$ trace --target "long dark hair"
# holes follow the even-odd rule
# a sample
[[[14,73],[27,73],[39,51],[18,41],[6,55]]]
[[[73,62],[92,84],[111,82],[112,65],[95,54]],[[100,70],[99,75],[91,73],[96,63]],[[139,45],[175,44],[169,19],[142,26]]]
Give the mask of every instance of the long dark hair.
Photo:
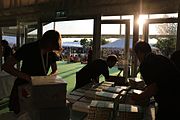
[[[61,35],[58,31],[54,30],[49,30],[45,32],[42,37],[39,41],[40,41],[40,44],[41,48],[46,48],[51,45],[51,46],[55,47],[53,49],[55,50],[59,50],[61,47]]]

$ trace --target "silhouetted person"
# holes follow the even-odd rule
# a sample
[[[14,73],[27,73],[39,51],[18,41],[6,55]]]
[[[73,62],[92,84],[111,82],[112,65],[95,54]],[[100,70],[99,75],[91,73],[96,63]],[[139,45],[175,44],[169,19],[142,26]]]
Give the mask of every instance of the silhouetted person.
[[[9,45],[8,41],[7,40],[3,40],[1,41],[2,49],[3,54],[2,54],[4,58],[4,62],[13,54],[13,50],[12,49]]]
[[[180,50],[176,50],[178,51],[173,52],[170,58],[178,69],[180,70]]]
[[[91,63],[92,61],[92,56],[93,52],[92,47],[90,47],[88,53],[88,59],[87,64]]]
[[[156,116],[156,120],[171,120],[180,119],[180,117],[178,113],[180,113],[179,108],[179,84],[176,83],[178,83],[180,79],[180,75],[179,71],[175,68],[174,64],[167,58],[161,55],[156,55],[151,52],[151,48],[149,44],[141,41],[136,44],[134,50],[140,62],[140,66],[139,69],[142,76],[147,86],[142,94],[134,94],[132,95],[132,99],[137,100],[144,100],[153,96],[154,96],[155,100],[158,104],[158,107]]]
[[[115,55],[111,55],[107,57],[107,60],[99,59],[95,60],[92,62],[83,67],[80,71],[76,73],[76,84],[75,89],[79,88],[91,82],[94,83],[99,83],[99,76],[102,74],[105,78],[106,80],[109,79],[109,72],[108,67],[111,68],[116,64],[117,60],[117,56]]]
[[[24,45],[20,48],[2,65],[2,69],[7,72],[17,77],[17,78],[12,89],[10,97],[10,102],[9,107],[10,111],[14,111],[17,115],[20,111],[19,101],[18,92],[18,86],[25,84],[28,84],[31,80],[31,76],[43,76],[47,75],[50,67],[51,67],[52,71],[50,74],[51,75],[56,74],[57,68],[56,60],[57,56],[54,51],[59,51],[59,55],[60,54],[62,50],[61,40],[61,36],[58,31],[52,30],[48,30],[50,31],[45,32],[40,40],[27,44]],[[13,66],[18,62],[19,62],[22,61],[21,70],[19,70]]]

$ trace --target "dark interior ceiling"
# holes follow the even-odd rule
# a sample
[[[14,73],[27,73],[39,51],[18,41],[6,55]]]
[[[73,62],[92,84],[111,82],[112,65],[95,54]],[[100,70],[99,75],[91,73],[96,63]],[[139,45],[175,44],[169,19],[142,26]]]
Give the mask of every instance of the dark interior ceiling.
[[[109,16],[118,15],[123,15],[144,14],[156,14],[177,13],[177,11],[178,13],[180,0],[25,0],[27,1],[21,0],[1,0],[0,3],[0,27],[16,26],[17,22],[17,21],[21,21],[25,23],[28,23],[40,20],[46,22],[54,21],[59,20],[79,19],[88,18],[92,18],[96,16],[97,15]],[[11,32],[10,30],[9,33]]]

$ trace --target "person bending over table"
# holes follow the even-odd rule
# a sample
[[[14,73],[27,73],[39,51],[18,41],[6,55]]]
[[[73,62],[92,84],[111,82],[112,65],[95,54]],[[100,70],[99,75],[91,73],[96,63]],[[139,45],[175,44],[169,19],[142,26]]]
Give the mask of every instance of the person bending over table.
[[[170,58],[178,69],[180,70],[180,50],[177,50],[171,54]]]
[[[62,50],[61,40],[61,36],[60,33],[54,30],[50,30],[46,32],[45,32],[40,40],[27,44],[24,45],[17,50],[2,66],[2,70],[3,70],[12,75],[17,77],[17,78],[12,89],[10,97],[9,110],[12,111],[17,114],[20,112],[19,100],[18,95],[18,86],[29,83],[31,79],[31,76],[43,76],[47,75],[50,67],[51,67],[52,71],[50,75],[56,74],[57,68],[56,62],[57,60],[57,52],[60,54]],[[16,67],[14,67],[17,62],[22,62],[21,69],[22,70],[18,70]]]
[[[154,96],[156,103],[157,101],[158,107],[157,112],[156,117],[155,115],[156,120],[171,120],[180,119],[180,117],[178,113],[180,113],[179,108],[180,108],[179,101],[180,100],[179,93],[179,85],[178,83],[180,79],[179,75],[180,75],[179,71],[177,69],[174,65],[171,60],[161,55],[159,55],[153,54],[150,46],[147,42],[140,41],[136,43],[134,50],[136,54],[136,55],[140,62],[140,66],[139,69],[142,76],[147,86],[146,87],[143,93],[139,94],[135,94],[135,92],[132,96],[132,99],[135,100],[142,101],[153,96]]]
[[[97,59],[93,61],[85,66],[79,71],[76,74],[76,84],[74,90],[78,88],[82,87],[87,84],[92,82],[93,83],[99,83],[99,76],[102,74],[105,78],[106,80],[109,79],[109,72],[108,67],[111,68],[116,64],[117,60],[117,56],[115,55],[111,55],[107,57],[107,60],[99,59]]]

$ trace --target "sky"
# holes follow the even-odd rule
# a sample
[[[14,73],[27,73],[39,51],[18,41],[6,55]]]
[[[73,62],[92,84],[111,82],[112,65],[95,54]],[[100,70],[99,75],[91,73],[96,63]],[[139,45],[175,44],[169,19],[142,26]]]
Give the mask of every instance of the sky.
[[[51,23],[44,26],[43,27],[43,33],[47,31],[47,30],[54,29],[58,31],[62,34],[93,34],[93,19],[88,19],[86,20],[80,20],[66,21],[56,22],[55,25],[55,29],[54,26],[54,22]],[[102,24],[101,29],[101,33],[104,34],[119,34],[120,32],[120,25],[118,24]],[[141,15],[139,21],[139,29],[140,29],[139,33],[142,34],[144,19],[153,18],[160,18],[164,16],[162,15],[149,15],[151,16],[145,15]],[[132,36],[133,32],[133,16],[131,15],[129,16],[122,16],[122,19],[130,19],[130,33]],[[156,25],[150,25],[149,28],[149,33],[150,35],[154,35],[158,34]],[[114,19],[120,19],[120,16],[110,16],[106,17],[102,17],[103,20]],[[82,38],[63,38],[63,41],[70,41],[79,40]],[[125,34],[125,25],[121,25],[121,34]],[[168,14],[169,17],[177,17],[177,14]],[[35,30],[29,33],[30,34],[37,34],[37,30]]]
[[[93,34],[93,20],[91,19],[87,19],[89,20],[79,20],[69,21],[57,22],[55,23],[53,22],[49,24],[44,26],[43,29],[43,33],[48,30],[53,29],[54,29],[54,23],[55,25],[55,30],[59,31],[62,35],[65,34]],[[102,24],[101,31],[102,34],[120,34],[120,25],[118,24]],[[126,19],[131,19],[130,23],[131,25],[130,33],[132,36],[133,32],[133,23],[132,16],[127,16],[123,18]],[[82,38],[63,38],[63,41],[70,41],[79,40]],[[125,34],[125,25],[121,25],[121,34]],[[28,34],[37,34],[37,30],[35,30]],[[142,25],[140,25],[140,34],[142,34]],[[117,17],[110,17],[110,19],[117,19]],[[154,34],[158,33],[156,31],[156,30],[153,30]],[[150,29],[155,29],[154,26],[150,27]],[[111,41],[117,40],[115,39],[108,39]],[[105,18],[103,19],[107,19],[109,18]]]
[[[86,20],[80,20],[68,21],[56,22],[55,25],[55,29],[61,33],[62,34],[93,34],[93,21],[92,19],[88,19]],[[102,34],[119,34],[120,26],[119,24],[102,24],[101,31]],[[44,26],[43,28],[43,32],[48,31],[46,30],[54,29],[54,22],[53,22],[49,24]],[[126,19],[130,19],[130,25],[131,23],[130,29],[131,27],[130,32],[132,35],[133,31],[133,20],[132,16],[127,16],[123,18]],[[152,34],[156,34],[157,32],[153,30],[155,30],[155,26],[150,26],[151,35]],[[125,25],[121,25],[122,34],[125,34]],[[140,34],[142,34],[142,29],[143,25],[141,24],[140,25]],[[35,30],[28,34],[36,34],[37,32],[37,30]],[[139,22],[141,23],[143,22]]]
[[[93,34],[93,19],[89,19],[85,20],[80,20],[66,21],[56,22],[55,25],[55,29],[61,33],[62,34]],[[119,34],[120,25],[118,24],[102,24],[101,31],[102,34]],[[142,34],[143,25],[144,21],[144,19],[153,18],[161,18],[165,15],[160,15],[155,14],[157,15],[140,15],[139,20],[139,28],[140,29],[139,33]],[[133,34],[133,16],[131,15],[127,15],[129,16],[122,16],[122,19],[130,19],[130,34]],[[156,25],[150,25],[149,28],[149,34],[157,34]],[[43,30],[44,32],[50,29],[54,29],[54,23],[50,23],[50,24],[44,26]],[[107,17],[102,17],[102,20],[107,20],[112,19],[110,20],[117,19],[115,20],[120,19],[120,16],[109,16]],[[122,34],[126,33],[125,32],[125,26],[123,25],[121,25],[122,30]],[[177,14],[166,14],[170,17],[177,17]],[[37,33],[37,30],[34,31],[29,34],[31,34]]]

